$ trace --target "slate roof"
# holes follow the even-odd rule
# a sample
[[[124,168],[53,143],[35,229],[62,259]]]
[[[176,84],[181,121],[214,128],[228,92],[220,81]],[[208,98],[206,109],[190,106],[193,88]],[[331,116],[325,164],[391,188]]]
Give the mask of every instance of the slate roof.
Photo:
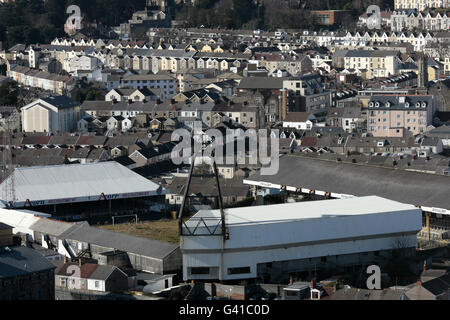
[[[34,231],[53,236],[57,236],[59,235],[73,226],[73,223],[71,223],[60,221],[43,218],[39,219],[35,223],[30,226],[30,229]]]
[[[241,81],[238,87],[240,89],[282,89],[283,87],[283,82],[286,78],[264,77],[246,77],[241,79]]]
[[[89,278],[91,279],[98,280],[107,280],[112,273],[117,269],[120,270],[120,269],[114,266],[108,265],[98,265],[97,267],[92,273]]]
[[[0,230],[3,230],[12,229],[13,227],[6,224],[0,222]]]
[[[310,115],[310,113],[306,112],[288,112],[284,121],[285,122],[306,122],[308,119]]]
[[[78,102],[66,96],[48,96],[50,97],[40,99],[60,109],[75,107],[80,105]]]
[[[36,272],[40,272],[55,269],[55,266],[51,263],[38,252],[36,250],[23,246],[17,246],[15,247],[10,247],[10,252],[2,247],[0,251],[0,279],[11,278]]]
[[[86,279],[90,278],[92,274],[92,273],[100,266],[96,264],[86,263],[82,265],[80,269],[81,273],[80,274],[80,278],[82,278]],[[62,276],[69,276],[74,273],[72,272],[74,271],[68,271],[67,269],[71,266],[78,266],[78,263],[65,263],[57,270],[56,274]]]

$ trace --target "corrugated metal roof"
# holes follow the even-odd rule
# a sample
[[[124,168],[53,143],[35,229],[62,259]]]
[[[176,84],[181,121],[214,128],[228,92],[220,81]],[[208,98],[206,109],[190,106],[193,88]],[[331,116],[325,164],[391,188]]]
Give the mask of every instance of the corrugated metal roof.
[[[39,220],[32,225],[30,227],[31,230],[50,235],[54,236],[58,236],[59,235],[73,226],[73,223],[71,223],[60,221],[53,220],[44,218],[40,218]]]
[[[89,226],[85,224],[78,224],[64,232],[58,237],[61,239],[68,239],[86,243],[93,244],[104,247],[142,255],[145,256],[157,259],[163,259],[179,247],[170,243],[144,238],[138,237],[122,233],[105,230]]]
[[[52,203],[67,202],[74,202],[95,201],[99,200],[102,194],[107,197],[112,195],[116,198],[134,197],[138,197],[161,194],[165,194],[166,190],[161,189],[158,185],[123,166],[116,162],[103,162],[99,163],[22,168],[16,168],[14,172],[15,200],[18,207],[24,204],[28,200],[32,202],[47,201],[51,203],[34,203],[32,205],[46,205]],[[1,184],[10,183],[11,176]],[[9,202],[12,199],[4,199]]]
[[[39,220],[39,218],[30,212],[14,210],[0,209],[0,222],[4,223],[13,227],[13,232],[16,233],[20,232],[25,233],[32,233],[30,228],[35,222]]]
[[[226,225],[242,225],[258,223],[272,223],[294,221],[310,219],[318,219],[362,215],[376,214],[417,209],[413,205],[409,205],[375,196],[370,196],[366,197],[360,197],[322,201],[312,201],[249,207],[225,209]],[[192,220],[187,221],[186,224],[189,227],[196,225],[199,218],[220,218],[220,210],[207,210],[201,211],[194,215]],[[212,225],[217,224],[217,221],[211,220],[206,223]]]

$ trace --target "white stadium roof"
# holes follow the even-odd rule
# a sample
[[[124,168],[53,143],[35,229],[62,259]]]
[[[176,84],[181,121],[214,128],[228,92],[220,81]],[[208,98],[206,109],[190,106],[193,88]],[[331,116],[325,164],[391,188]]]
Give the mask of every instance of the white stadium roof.
[[[367,196],[344,199],[316,201],[310,201],[271,205],[247,207],[229,209],[225,209],[225,220],[227,225],[240,225],[257,224],[274,223],[314,219],[318,219],[342,217],[385,213],[418,209],[415,206],[375,196]],[[190,227],[196,224],[196,220],[202,218],[206,218],[206,221],[210,221],[211,225],[218,224],[213,219],[220,219],[220,210],[202,210],[193,216],[192,221],[187,221],[186,225]]]
[[[376,196],[331,200],[309,201],[286,204],[225,209],[225,221],[229,234],[229,238],[225,243],[224,250],[251,248],[259,248],[277,246],[281,248],[291,245],[303,244],[336,243],[346,241],[401,237],[408,236],[415,236],[422,226],[422,219],[421,210],[412,205],[404,204]],[[220,210],[214,210],[200,211],[183,224],[182,251],[219,249],[222,245],[218,238],[204,236],[213,234],[220,235],[221,229]]]
[[[80,202],[95,201],[106,199],[112,199],[131,198],[153,196],[166,194],[167,190],[114,161],[97,163],[38,167],[16,168],[14,172],[15,207],[51,205],[56,204]],[[11,176],[0,185],[2,189],[7,183],[11,188]],[[9,203],[13,199],[1,199]]]

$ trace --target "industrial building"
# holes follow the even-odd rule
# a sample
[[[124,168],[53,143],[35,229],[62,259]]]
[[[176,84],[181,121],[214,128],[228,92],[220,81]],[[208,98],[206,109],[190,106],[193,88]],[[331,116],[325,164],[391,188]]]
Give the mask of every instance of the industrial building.
[[[183,280],[218,280],[223,281],[245,279],[263,278],[267,281],[287,281],[290,273],[326,268],[344,269],[350,266],[363,265],[391,255],[392,250],[401,249],[407,252],[415,252],[417,237],[422,225],[421,210],[412,205],[405,204],[375,196],[344,199],[290,203],[285,204],[226,209],[224,213],[225,223],[223,224],[220,210],[212,210],[200,211],[188,220],[183,222],[180,245],[183,256]]]
[[[16,168],[12,174],[0,185],[1,190],[9,190],[2,195],[8,199],[2,199],[4,204],[11,208],[25,208],[73,220],[78,216],[82,220],[97,216],[108,215],[131,208],[144,209],[150,207],[144,204],[146,200],[164,203],[164,196],[167,190],[116,162],[107,162],[53,166]]]
[[[165,274],[180,272],[182,259],[180,249],[178,245],[106,230],[89,226],[87,222],[70,223],[50,219],[32,211],[22,210],[0,209],[0,222],[10,225],[14,234],[22,236],[22,240],[40,245],[44,248],[53,250],[63,256],[76,260],[80,258],[98,261],[100,265],[116,265],[125,269],[131,268],[156,274]]]
[[[63,255],[70,257],[78,257],[82,255],[87,255],[91,258],[100,262],[112,259],[120,262],[123,267],[131,267],[136,270],[159,274],[177,273],[181,268],[181,252],[179,246],[174,244],[130,235],[122,233],[105,230],[93,227],[86,224],[75,224],[70,228],[58,236],[58,252]]]

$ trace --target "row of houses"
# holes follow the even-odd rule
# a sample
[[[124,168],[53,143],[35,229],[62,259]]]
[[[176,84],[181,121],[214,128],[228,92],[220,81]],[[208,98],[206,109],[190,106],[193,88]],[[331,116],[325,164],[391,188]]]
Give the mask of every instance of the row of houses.
[[[155,129],[162,129],[161,125],[164,125],[164,129],[173,129],[182,125],[192,128],[195,121],[200,121],[205,127],[214,127],[223,122],[231,122],[242,125],[247,128],[260,128],[265,125],[264,110],[255,105],[250,104],[246,101],[241,101],[237,98],[233,99],[228,99],[218,94],[212,90],[200,90],[182,93],[172,99],[161,102],[142,102],[86,101],[81,105],[82,119],[90,118],[97,119],[101,117],[113,117],[136,118],[140,126],[149,126]]]
[[[73,89],[75,85],[75,80],[70,76],[66,76],[58,74],[54,74],[44,71],[42,71],[23,66],[15,65],[8,65],[7,76],[20,84],[31,87],[39,88],[53,93],[62,95]]]
[[[448,8],[450,7],[450,3],[446,0],[394,0],[394,8],[397,9],[416,9],[420,11],[422,11],[428,8]]]
[[[233,68],[238,68],[251,57],[247,54],[235,54],[228,52],[202,52],[188,51],[177,49],[170,50],[123,48],[117,48],[111,49],[86,46],[72,47],[53,45],[38,45],[25,50],[28,51],[39,49],[41,55],[47,55],[58,60],[64,67],[66,71],[71,72],[75,70],[86,70],[86,66],[96,67],[100,64],[107,68],[121,68],[137,70],[144,70],[156,73],[159,71],[170,71],[175,72],[186,69],[199,69],[208,68],[223,71],[227,71]],[[86,61],[80,60],[80,56],[89,56],[92,61]]]
[[[300,36],[301,41],[305,44],[314,43],[320,46],[324,46],[333,48],[354,47],[365,47],[373,43],[409,43],[413,46],[415,51],[421,51],[428,45],[432,43],[448,43],[449,39],[447,32],[398,32],[368,31],[362,32],[358,31],[338,32],[320,32],[304,31]]]
[[[445,13],[435,12],[437,13],[427,12],[417,12],[413,10],[393,10],[391,17],[391,30],[397,32],[407,30],[420,29],[430,31],[448,31],[450,27],[450,12]]]

